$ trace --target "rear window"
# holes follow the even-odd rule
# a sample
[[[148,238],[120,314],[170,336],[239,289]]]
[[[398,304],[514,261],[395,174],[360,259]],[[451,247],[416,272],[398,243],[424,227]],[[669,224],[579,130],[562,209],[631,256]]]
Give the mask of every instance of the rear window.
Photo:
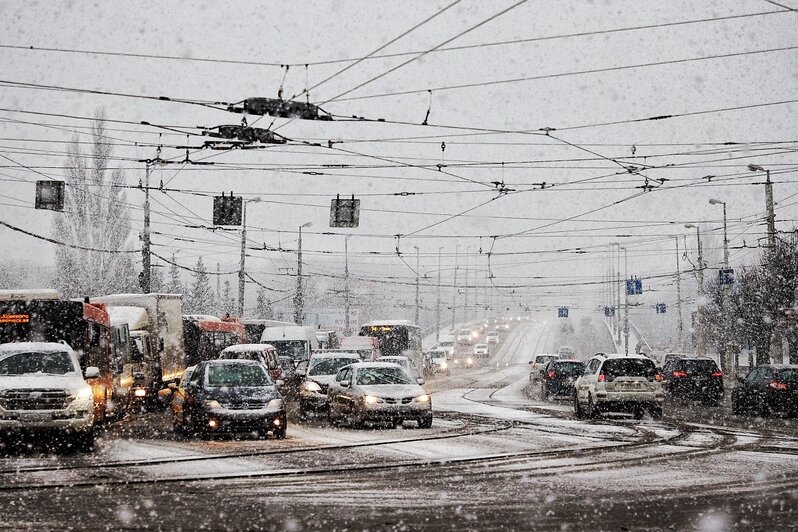
[[[584,364],[577,362],[554,362],[549,365],[549,370],[552,370],[559,374],[567,376],[577,376],[581,375],[584,371]]]
[[[217,365],[212,365],[207,368],[207,382],[210,387],[233,386],[242,386],[246,387],[255,386],[267,386],[272,384],[271,380],[261,365],[257,364],[221,364]]]
[[[608,381],[611,381],[618,377],[642,377],[651,378],[656,372],[656,368],[652,360],[646,359],[641,359],[633,358],[631,359],[614,359],[606,360],[603,365],[601,370],[601,374],[605,375]]]
[[[558,358],[557,356],[547,355],[538,355],[534,361],[538,364],[547,364],[549,361],[554,360]]]
[[[777,376],[778,380],[785,382],[794,383],[798,383],[798,369],[784,369],[779,371]]]
[[[712,360],[698,360],[682,359],[677,363],[676,367],[685,371],[689,374],[709,374],[718,370],[717,364]]]
[[[335,375],[341,368],[360,361],[358,356],[357,359],[350,357],[343,357],[339,358],[319,358],[311,360],[311,365],[308,371],[308,375]]]

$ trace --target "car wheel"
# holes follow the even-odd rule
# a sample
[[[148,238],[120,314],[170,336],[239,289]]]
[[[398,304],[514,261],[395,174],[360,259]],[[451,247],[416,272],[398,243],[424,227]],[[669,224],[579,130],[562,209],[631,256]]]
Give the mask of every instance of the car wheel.
[[[763,399],[759,411],[761,417],[770,417],[772,414],[772,410],[770,406],[768,405],[767,401]]]
[[[434,415],[430,414],[429,415],[418,419],[418,424],[419,428],[431,428],[433,421],[433,416]]]
[[[734,398],[732,398],[732,413],[736,415],[742,415],[746,412],[742,406],[739,401]]]
[[[363,416],[354,414],[350,418],[350,426],[355,429],[361,429],[364,427],[365,423]]]
[[[274,437],[277,439],[285,439],[286,437],[287,431],[287,427],[284,426],[280,428],[273,431]]]
[[[650,410],[650,414],[653,420],[658,421],[662,419],[663,411],[661,406],[657,405],[652,405],[649,410]]]
[[[573,408],[576,419],[580,420],[585,418],[585,414],[580,405],[577,394],[575,392],[573,395]]]
[[[591,396],[589,394],[588,397],[587,418],[593,419],[597,418],[599,413],[597,408],[594,404]]]

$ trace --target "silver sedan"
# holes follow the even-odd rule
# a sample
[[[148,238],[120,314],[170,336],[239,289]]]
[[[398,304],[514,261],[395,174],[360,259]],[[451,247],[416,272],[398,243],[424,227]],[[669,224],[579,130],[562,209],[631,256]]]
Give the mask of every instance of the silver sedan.
[[[431,428],[433,418],[431,397],[421,386],[423,379],[413,379],[402,367],[392,363],[369,362],[353,364],[342,368],[337,374],[335,380],[328,389],[328,395],[330,407],[329,416],[332,424],[339,424],[345,421],[357,428],[369,421],[389,421],[396,427],[405,420],[416,420],[420,428]]]

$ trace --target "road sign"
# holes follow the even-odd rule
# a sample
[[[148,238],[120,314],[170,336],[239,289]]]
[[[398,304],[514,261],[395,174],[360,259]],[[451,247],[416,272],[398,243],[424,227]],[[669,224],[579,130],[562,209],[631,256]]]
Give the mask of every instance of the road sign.
[[[341,199],[339,194],[335,199],[331,200],[330,221],[330,227],[358,227],[359,223],[359,215],[360,199],[355,199],[354,194],[351,199]]]
[[[64,189],[65,185],[64,181],[42,180],[38,180],[36,184],[35,209],[62,211],[64,210]]]
[[[604,315],[607,317],[611,317],[615,316],[615,307],[604,306]]]
[[[563,318],[567,318],[569,310],[568,307],[559,307],[558,310],[558,317]]]
[[[734,284],[735,278],[734,269],[730,268],[721,268],[718,273],[719,275],[719,283],[723,285],[728,284]]]
[[[656,311],[656,313],[661,314],[662,314],[666,313],[667,309],[667,307],[665,303],[658,303],[655,305]]]
[[[626,291],[627,295],[641,295],[643,290],[642,284],[642,280],[635,277],[636,278],[631,278],[626,281]]]

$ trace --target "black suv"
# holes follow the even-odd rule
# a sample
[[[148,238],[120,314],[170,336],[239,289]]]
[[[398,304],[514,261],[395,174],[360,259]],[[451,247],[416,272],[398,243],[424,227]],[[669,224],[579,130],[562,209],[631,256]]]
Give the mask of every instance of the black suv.
[[[723,374],[713,359],[706,357],[689,358],[684,357],[669,360],[663,368],[662,373],[666,392],[671,399],[687,399],[700,401],[707,405],[716,406],[721,402],[724,393]]]
[[[732,410],[734,414],[751,413],[767,416],[777,412],[798,417],[798,365],[782,365],[772,364],[754,367],[744,379],[740,378],[732,393]]]
[[[558,395],[562,395],[572,397],[574,392],[574,382],[584,371],[585,366],[583,362],[572,360],[560,360],[554,359],[549,362],[546,367],[541,373],[541,395],[547,400],[551,400]]]

